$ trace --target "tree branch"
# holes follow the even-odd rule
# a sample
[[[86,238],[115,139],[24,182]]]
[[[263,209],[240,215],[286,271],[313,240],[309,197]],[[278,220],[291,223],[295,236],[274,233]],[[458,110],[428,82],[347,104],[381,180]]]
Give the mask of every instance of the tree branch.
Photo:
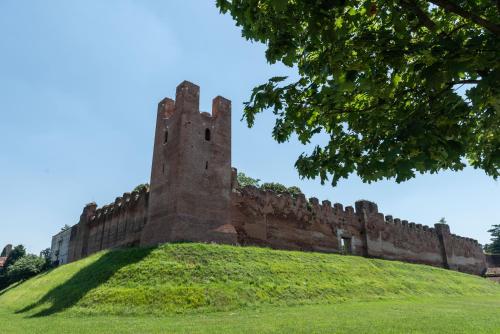
[[[431,31],[435,31],[436,27],[436,24],[428,17],[427,13],[422,10],[414,0],[401,0],[401,3],[403,7],[405,7],[413,12],[417,17],[421,26],[425,26],[426,27]]]
[[[485,28],[496,35],[500,37],[500,26],[483,18],[480,16],[465,10],[454,3],[450,1],[446,0],[428,0],[433,4],[442,8],[446,11],[451,12],[471,21]]]
[[[448,37],[452,35],[452,34],[466,26],[467,26],[467,24],[463,24],[461,25],[460,25],[456,27],[449,32],[444,36]]]
[[[464,80],[454,81],[450,82],[451,85],[466,84],[476,84],[480,82],[482,80],[466,79],[468,80]]]

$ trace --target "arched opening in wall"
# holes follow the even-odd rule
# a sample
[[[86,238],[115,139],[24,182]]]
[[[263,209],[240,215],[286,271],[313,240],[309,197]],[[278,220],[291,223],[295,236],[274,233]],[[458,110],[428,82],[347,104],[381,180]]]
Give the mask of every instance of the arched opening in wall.
[[[167,143],[168,139],[168,130],[165,130],[164,135],[164,144]]]
[[[207,128],[205,131],[205,139],[206,141],[210,141],[211,137],[210,129]]]

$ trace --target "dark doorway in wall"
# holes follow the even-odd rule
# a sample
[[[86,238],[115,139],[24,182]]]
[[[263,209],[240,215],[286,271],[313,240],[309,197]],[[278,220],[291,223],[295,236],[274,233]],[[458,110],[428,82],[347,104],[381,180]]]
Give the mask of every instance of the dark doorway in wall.
[[[205,139],[206,141],[210,141],[211,137],[210,129],[207,128],[205,131]]]
[[[341,248],[342,254],[352,254],[352,239],[349,237],[341,237]]]

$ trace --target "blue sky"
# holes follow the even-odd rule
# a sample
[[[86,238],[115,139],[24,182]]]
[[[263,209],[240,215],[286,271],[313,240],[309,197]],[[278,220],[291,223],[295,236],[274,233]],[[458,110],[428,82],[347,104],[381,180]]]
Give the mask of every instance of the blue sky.
[[[279,64],[272,66],[266,63],[263,45],[245,41],[229,16],[220,15],[213,1],[190,0],[174,1],[91,0],[71,1],[61,0],[37,1],[1,0],[0,9],[0,246],[10,243],[26,245],[29,251],[36,252],[50,246],[50,239],[63,225],[76,223],[84,204],[92,200],[103,206],[140,183],[149,182],[156,104],[164,97],[174,97],[175,88],[182,80],[189,80],[201,86],[201,109],[209,111],[212,97],[221,95],[233,101],[233,120],[232,165],[261,180],[300,186],[306,195],[350,205],[360,198],[378,202],[380,212],[430,226],[445,216],[453,233],[478,239],[482,244],[489,241],[487,230],[493,223],[500,223],[500,185],[481,171],[470,168],[458,173],[446,172],[435,175],[423,175],[401,185],[392,181],[364,184],[355,176],[343,181],[335,189],[328,185],[322,186],[318,180],[301,180],[293,166],[298,154],[311,149],[293,141],[279,145],[271,139],[273,116],[265,113],[257,118],[256,126],[249,130],[241,120],[242,103],[248,99],[251,89],[273,75],[294,75],[293,71]]]

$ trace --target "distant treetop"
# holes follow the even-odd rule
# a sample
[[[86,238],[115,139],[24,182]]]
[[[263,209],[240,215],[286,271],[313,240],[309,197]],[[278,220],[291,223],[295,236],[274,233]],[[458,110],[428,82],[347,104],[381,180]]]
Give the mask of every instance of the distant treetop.
[[[136,192],[145,191],[149,190],[149,183],[143,183],[145,184],[140,184],[133,189],[133,191],[138,191]]]
[[[268,190],[273,191],[277,193],[288,193],[294,196],[303,193],[299,187],[295,186],[288,187],[280,183],[272,182],[267,182],[260,184],[260,179],[255,179],[246,175],[246,174],[242,172],[238,172],[237,179],[239,187],[252,186],[259,188],[263,190]]]
[[[61,232],[65,231],[71,228],[71,226],[67,224],[66,224],[61,228]]]

